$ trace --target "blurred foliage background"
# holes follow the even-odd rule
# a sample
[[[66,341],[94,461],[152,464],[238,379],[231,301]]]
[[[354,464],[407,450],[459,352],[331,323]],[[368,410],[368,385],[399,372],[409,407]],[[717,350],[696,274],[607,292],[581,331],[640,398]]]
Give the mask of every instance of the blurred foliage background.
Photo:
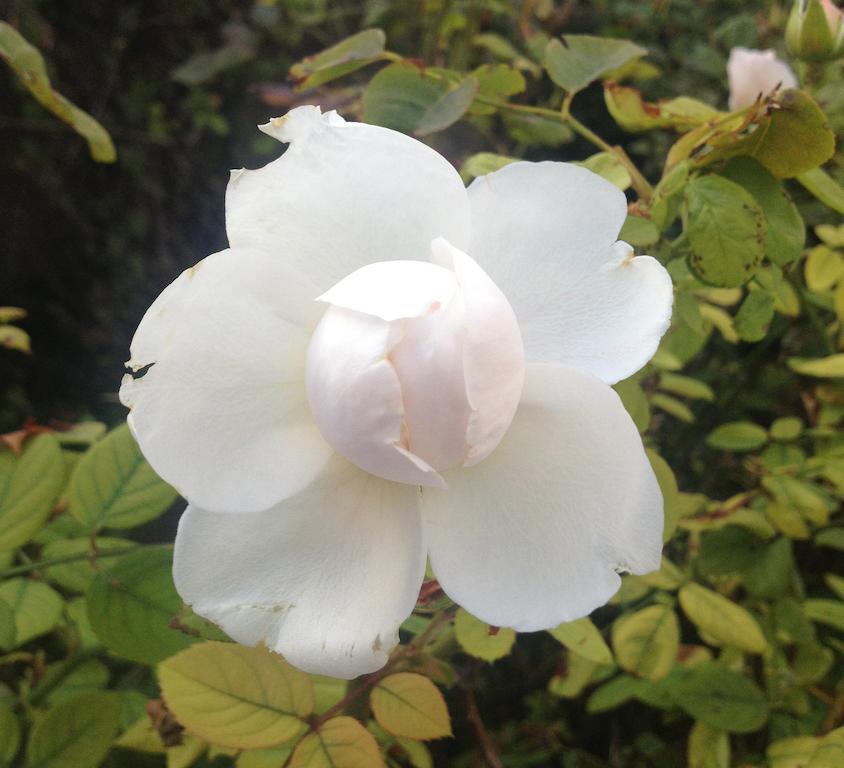
[[[190,664],[240,664],[312,694],[312,706],[288,715],[314,733],[332,722],[363,750],[351,765],[480,766],[824,768],[844,765],[844,567],[844,430],[844,225],[844,167],[833,146],[844,125],[842,61],[791,61],[802,87],[727,117],[726,59],[733,47],[785,49],[786,4],[730,0],[522,0],[233,1],[87,0],[78,3],[8,0],[0,6],[0,52],[11,66],[0,72],[0,207],[4,227],[0,264],[0,492],[0,766],[322,766],[292,753],[304,727],[246,744],[236,728],[210,728],[172,680]],[[169,547],[183,502],[147,468],[125,428],[116,393],[132,334],[145,308],[180,271],[225,246],[223,204],[228,168],[261,166],[278,154],[278,145],[253,126],[307,102],[416,134],[447,156],[468,180],[516,158],[582,161],[627,191],[631,206],[623,237],[668,265],[677,289],[673,324],[651,366],[616,387],[645,439],[666,498],[666,558],[662,572],[629,578],[611,604],[584,621],[532,636],[492,630],[454,608],[429,581],[389,676],[350,683],[305,677],[257,651],[237,648],[181,604],[169,578]],[[558,37],[583,34],[630,41],[647,50],[584,48],[593,73],[577,84]],[[378,692],[401,674],[414,674],[418,709],[436,725],[378,710]],[[9,28],[42,52],[52,87],[105,127],[103,133],[33,77],[33,56]],[[312,712],[350,715],[376,739],[341,718],[322,720]],[[747,148],[763,134],[779,142]]]

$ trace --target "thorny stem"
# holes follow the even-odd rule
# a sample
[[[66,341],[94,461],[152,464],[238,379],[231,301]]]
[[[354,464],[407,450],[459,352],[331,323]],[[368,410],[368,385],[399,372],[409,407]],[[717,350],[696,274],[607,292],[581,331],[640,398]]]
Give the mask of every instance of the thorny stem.
[[[93,558],[91,551],[81,552],[38,561],[32,561],[0,571],[0,580],[42,569],[47,567],[86,560],[90,562]],[[94,558],[99,559],[124,555],[142,548],[142,546],[137,545],[112,549],[97,552]]]

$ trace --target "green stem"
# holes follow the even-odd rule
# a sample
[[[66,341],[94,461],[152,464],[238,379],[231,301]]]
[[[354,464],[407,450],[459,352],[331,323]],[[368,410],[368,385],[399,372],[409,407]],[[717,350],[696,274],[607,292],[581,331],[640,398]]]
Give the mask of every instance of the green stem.
[[[654,191],[652,186],[633,162],[622,147],[611,145],[573,116],[570,111],[574,94],[567,93],[563,101],[560,112],[563,120],[579,135],[604,151],[615,155],[628,172],[630,176],[632,185],[642,200],[647,202],[653,197]]]
[[[38,561],[33,561],[0,571],[0,580],[28,573],[52,566],[91,559],[91,552],[87,551]],[[138,550],[140,546],[131,546],[112,549],[96,553],[96,559],[119,556]]]
[[[40,703],[80,666],[85,662],[99,655],[99,649],[85,649],[70,657],[60,666],[49,671],[38,685],[33,689],[28,698],[28,704],[35,707]]]

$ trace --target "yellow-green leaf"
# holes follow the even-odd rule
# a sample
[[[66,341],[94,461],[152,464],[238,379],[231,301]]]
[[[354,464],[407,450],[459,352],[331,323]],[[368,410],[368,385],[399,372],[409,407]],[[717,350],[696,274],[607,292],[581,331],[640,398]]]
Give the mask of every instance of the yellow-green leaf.
[[[585,617],[575,621],[564,623],[548,631],[552,636],[571,651],[599,664],[609,664],[613,663],[612,653],[598,630],[589,618]]]
[[[0,58],[5,60],[40,104],[66,123],[87,140],[91,157],[98,162],[114,162],[116,154],[111,138],[101,124],[52,88],[43,57],[15,28],[4,22],[0,22]]]
[[[374,737],[355,719],[343,716],[331,719],[322,725],[317,732],[310,733],[302,739],[296,747],[287,768],[382,768],[384,764]]]
[[[830,599],[820,598],[806,600],[803,604],[804,611],[811,620],[831,626],[843,632],[844,632],[844,602]]]
[[[749,451],[760,447],[767,442],[768,437],[765,429],[753,423],[741,421],[743,422],[731,422],[721,425],[715,429],[707,436],[706,441],[709,446],[717,449],[731,451]]]
[[[818,293],[822,293],[831,289],[840,279],[844,273],[844,260],[838,252],[826,245],[821,244],[811,249],[807,255],[804,268],[805,280],[809,289]]]
[[[799,374],[809,376],[821,378],[840,378],[844,377],[844,353],[839,353],[822,358],[814,359],[794,357],[787,360],[788,364],[790,368]]]
[[[26,442],[22,455],[16,458],[9,449],[0,449],[0,551],[11,551],[28,542],[45,523],[62,488],[65,478],[65,467],[60,446],[52,434],[42,434]]]
[[[280,657],[263,648],[251,648],[228,643],[209,642],[196,645],[159,664],[159,679],[164,699],[175,716],[187,729],[210,743],[234,748],[253,749],[277,746],[294,738],[306,727],[302,719],[313,711],[314,701],[313,687],[307,675],[291,667]]]
[[[688,760],[688,768],[730,768],[730,743],[728,734],[702,722],[696,722],[689,733],[687,754]]]
[[[679,592],[680,604],[687,616],[698,628],[704,634],[718,645],[731,647],[753,653],[763,653],[767,647],[767,642],[757,622],[749,612],[727,598],[698,584],[690,583],[683,586]]]
[[[436,739],[451,735],[450,721],[444,698],[437,687],[427,678],[422,675],[414,673],[396,673],[380,680],[371,693],[370,702],[377,722],[388,732],[398,736],[422,740]]]
[[[844,214],[844,189],[830,176],[819,167],[799,174],[796,178],[807,190],[819,200],[830,208],[839,213]]]
[[[615,622],[612,631],[612,643],[619,666],[637,675],[652,680],[659,680],[667,676],[674,666],[679,648],[680,632],[676,614],[670,606],[662,605],[652,605],[634,613],[622,617]]]
[[[374,28],[361,31],[318,53],[299,61],[290,68],[289,75],[299,89],[312,88],[351,73],[381,58],[384,51],[386,37],[382,30]]]
[[[500,628],[497,632],[493,632],[490,626],[476,618],[461,608],[457,613],[455,619],[455,631],[457,639],[462,648],[469,654],[485,661],[491,662],[508,655],[515,641],[516,635],[515,631],[509,628]]]
[[[21,578],[16,578],[0,584],[0,600],[9,606],[14,614],[15,630],[15,644],[19,646],[38,636],[51,631],[60,621],[63,604],[62,598],[50,587],[44,583]]]

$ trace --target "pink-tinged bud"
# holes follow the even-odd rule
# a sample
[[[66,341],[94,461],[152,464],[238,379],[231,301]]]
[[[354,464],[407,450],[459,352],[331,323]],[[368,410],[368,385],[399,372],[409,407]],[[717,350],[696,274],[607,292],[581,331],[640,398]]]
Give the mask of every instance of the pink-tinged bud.
[[[742,109],[751,105],[758,99],[767,96],[780,89],[793,88],[797,86],[797,80],[795,74],[787,64],[778,58],[773,50],[758,50],[736,47],[731,50],[727,66],[728,78],[730,91],[729,106],[731,111]]]
[[[830,0],[795,0],[786,29],[786,41],[789,51],[795,56],[808,61],[825,61],[832,60],[844,55],[844,17],[841,10]]]

